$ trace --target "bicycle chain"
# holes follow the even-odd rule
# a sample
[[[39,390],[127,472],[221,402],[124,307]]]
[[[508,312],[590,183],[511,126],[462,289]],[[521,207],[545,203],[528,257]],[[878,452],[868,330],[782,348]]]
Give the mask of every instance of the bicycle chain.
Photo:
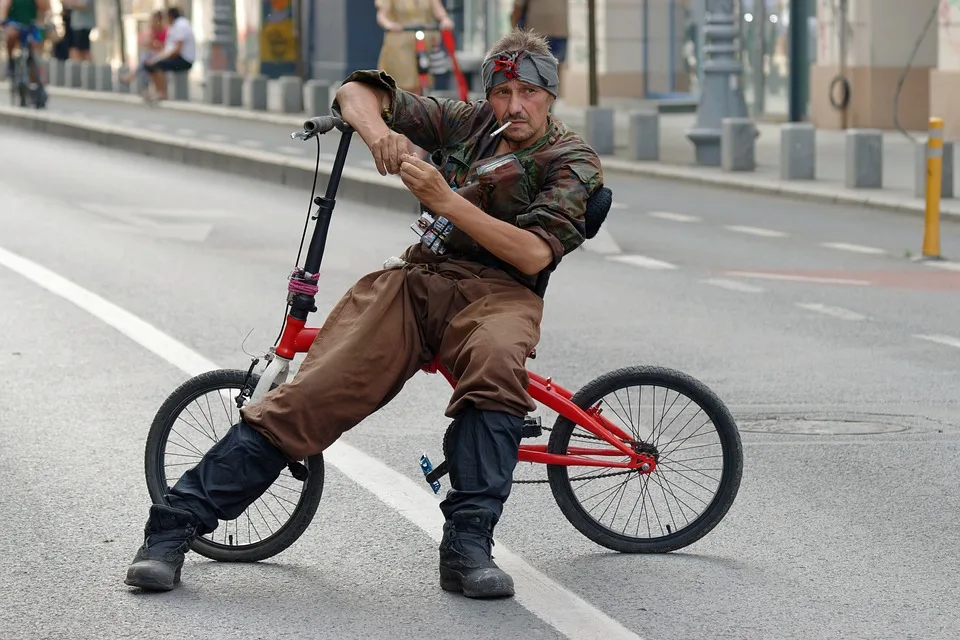
[[[568,478],[572,482],[580,482],[588,480],[593,480],[599,478],[631,474],[637,471],[629,468],[628,470],[577,478]],[[512,484],[544,484],[549,483],[549,480],[514,480]],[[571,435],[571,439],[576,439],[604,441],[602,438],[590,434],[586,435]],[[542,431],[553,431],[552,427],[547,427],[541,426]]]

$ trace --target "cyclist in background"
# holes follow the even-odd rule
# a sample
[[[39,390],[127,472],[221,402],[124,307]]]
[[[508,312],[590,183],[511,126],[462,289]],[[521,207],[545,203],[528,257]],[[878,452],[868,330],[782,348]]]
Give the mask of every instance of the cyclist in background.
[[[30,45],[35,61],[39,60],[41,54],[43,33],[39,27],[35,24],[43,21],[50,9],[49,0],[0,0],[0,24],[4,27],[8,61],[7,77],[12,77],[14,69],[14,52],[20,43],[20,28],[32,30],[32,41]],[[30,69],[30,79],[32,83],[40,85],[39,71],[35,63]],[[7,22],[13,22],[23,26],[12,25]]]

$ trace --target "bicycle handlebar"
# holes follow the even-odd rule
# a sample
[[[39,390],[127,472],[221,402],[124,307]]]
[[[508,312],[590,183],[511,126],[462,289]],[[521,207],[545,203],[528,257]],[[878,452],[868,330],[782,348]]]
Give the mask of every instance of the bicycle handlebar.
[[[291,138],[299,138],[304,141],[329,132],[335,128],[342,133],[353,132],[352,127],[343,120],[334,116],[319,116],[308,119],[304,122],[302,131],[291,133]]]

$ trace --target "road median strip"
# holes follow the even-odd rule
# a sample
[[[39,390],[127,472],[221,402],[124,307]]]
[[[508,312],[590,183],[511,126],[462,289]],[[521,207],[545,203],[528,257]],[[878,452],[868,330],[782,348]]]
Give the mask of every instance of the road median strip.
[[[85,122],[59,114],[6,107],[0,107],[0,124],[12,125],[21,129],[64,137],[188,165],[218,170],[279,184],[308,189],[312,187],[317,164],[315,159],[300,159],[281,154],[213,142],[172,137],[154,132],[96,122]],[[381,176],[378,172],[346,166],[343,170],[338,191],[338,198],[380,207],[410,211],[417,202],[396,176]],[[332,163],[320,161],[316,195],[322,195],[332,169]]]
[[[856,206],[921,215],[925,213],[925,202],[921,199],[889,194],[882,191],[860,192],[817,182],[798,184],[748,175],[737,175],[707,168],[666,164],[658,162],[637,162],[604,155],[601,159],[605,171],[610,173],[667,179],[715,187],[815,202]],[[263,176],[259,173],[265,165],[283,167],[284,184],[302,184],[303,170],[308,165],[309,182],[313,180],[313,161],[300,161],[268,152],[246,153],[230,145],[212,145],[208,143],[178,141],[162,138],[167,146],[191,149],[216,146],[217,149],[205,149],[203,155],[220,154],[221,160],[212,164],[213,168],[251,175],[242,165],[254,167],[252,176],[275,180],[277,173],[272,171]],[[413,202],[412,197],[397,179],[386,178],[373,171],[350,168],[344,170],[344,198],[381,206],[396,207],[398,197]],[[297,127],[307,118],[307,114],[281,114],[185,101],[168,100],[158,104],[158,108],[218,117]],[[77,129],[94,130],[101,126],[71,121],[71,130],[38,126],[32,116],[60,123],[67,121],[51,113],[5,110],[0,112],[0,122],[23,124],[26,120],[16,118],[15,114],[29,114],[31,129],[83,139],[88,139]],[[103,101],[143,106],[144,100],[138,95],[49,87],[50,95],[95,101]],[[100,143],[127,149],[129,144],[120,139],[124,136],[140,140],[140,130],[114,127],[110,135],[117,144]],[[941,201],[941,215],[946,218],[960,218],[960,205],[955,210],[951,201]],[[330,163],[321,163],[321,176],[329,176]],[[144,155],[177,156],[167,152],[157,154],[152,148],[145,151]],[[236,156],[247,157],[246,161],[234,158],[231,164],[222,160]],[[185,159],[186,164],[198,164]]]

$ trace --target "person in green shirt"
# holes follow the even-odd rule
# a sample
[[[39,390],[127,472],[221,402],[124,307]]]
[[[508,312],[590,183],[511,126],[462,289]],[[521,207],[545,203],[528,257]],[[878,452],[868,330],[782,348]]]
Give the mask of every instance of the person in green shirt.
[[[20,42],[20,29],[30,29],[32,38],[30,45],[35,60],[39,58],[43,39],[42,31],[35,23],[43,20],[50,9],[49,0],[0,0],[0,26],[4,27],[8,61],[8,75],[12,77],[13,73],[13,55]],[[31,82],[39,84],[38,70],[35,65],[30,68]]]

